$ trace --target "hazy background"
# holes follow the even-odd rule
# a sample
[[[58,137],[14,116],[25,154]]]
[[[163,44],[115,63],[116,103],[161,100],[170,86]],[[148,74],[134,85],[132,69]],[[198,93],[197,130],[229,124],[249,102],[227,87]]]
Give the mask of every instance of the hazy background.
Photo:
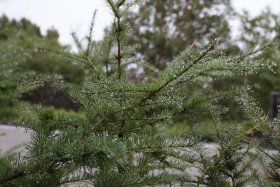
[[[6,14],[10,18],[14,18],[19,19],[23,17],[26,17],[41,28],[43,33],[48,29],[53,27],[59,31],[60,35],[60,41],[64,44],[73,44],[70,34],[72,32],[76,32],[79,37],[84,37],[87,33],[94,9],[98,10],[95,29],[95,39],[99,39],[102,38],[104,28],[110,24],[112,20],[112,16],[108,8],[104,2],[104,0],[1,0],[0,9],[0,14]],[[280,13],[280,0],[233,0],[234,6],[239,12],[245,9],[249,11],[251,15],[256,15],[260,13],[263,8],[270,7],[273,12]],[[238,23],[233,23],[234,30],[238,29]]]

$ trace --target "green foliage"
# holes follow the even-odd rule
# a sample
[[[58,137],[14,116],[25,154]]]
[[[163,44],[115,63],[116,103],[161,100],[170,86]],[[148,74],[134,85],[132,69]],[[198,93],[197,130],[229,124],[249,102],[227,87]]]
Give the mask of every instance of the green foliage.
[[[15,116],[16,114],[14,110],[17,106],[17,102],[18,98],[20,95],[20,91],[18,88],[18,82],[20,78],[19,74],[16,72],[14,66],[17,66],[18,63],[28,58],[28,53],[15,45],[16,41],[17,41],[17,37],[15,35],[15,38],[11,38],[7,39],[4,41],[0,42],[0,52],[1,56],[0,61],[0,102],[1,106],[0,111],[0,121],[6,121],[6,122]]]
[[[233,132],[231,131],[236,129],[227,129],[229,130],[219,132],[223,134],[224,137],[220,137],[219,145],[222,146],[218,149],[218,153],[212,156],[205,156],[206,153],[204,152],[201,153],[201,160],[200,162],[202,165],[200,169],[202,174],[203,175],[198,177],[198,183],[206,184],[208,186],[244,186],[250,184],[252,184],[253,180],[252,169],[253,162],[256,156],[252,153],[250,153],[250,146],[242,146],[241,142],[236,142],[236,138],[237,140],[240,133],[239,131],[238,134],[231,133]]]
[[[150,0],[140,2],[138,9],[131,11],[127,18],[131,24],[133,31],[129,36],[130,41],[137,46],[136,54],[142,54],[142,58],[159,69],[164,69],[174,56],[178,55],[181,51],[187,47],[192,47],[201,46],[210,39],[220,37],[223,42],[224,53],[227,55],[239,55],[243,51],[250,51],[273,41],[274,44],[269,47],[264,54],[259,56],[259,60],[265,63],[269,60],[274,62],[276,67],[272,71],[268,70],[260,70],[257,74],[249,76],[240,75],[231,77],[225,80],[215,79],[208,81],[209,85],[208,89],[223,90],[229,89],[233,85],[249,85],[253,87],[253,94],[261,104],[262,108],[268,111],[269,96],[270,92],[279,90],[278,77],[279,42],[279,17],[268,9],[263,12],[258,16],[254,17],[250,17],[248,13],[237,15],[231,4],[231,0],[223,1],[219,0],[209,1],[187,1],[175,0],[163,2]],[[231,111],[224,115],[224,120],[231,120],[240,121],[244,120],[242,112],[237,105],[229,100],[225,100],[220,102],[231,107]],[[231,30],[229,24],[231,19],[235,19],[241,21],[241,32],[236,36],[236,40],[232,41],[230,34]],[[158,72],[153,70],[151,73],[147,67],[145,73],[145,77],[149,80],[151,76],[157,76]]]
[[[79,83],[83,80],[83,71],[79,66],[72,63],[57,55],[43,52],[40,48],[45,48],[50,47],[63,50],[67,48],[66,46],[61,46],[58,41],[59,34],[54,30],[48,30],[46,36],[42,35],[39,28],[26,19],[21,19],[20,21],[10,20],[5,16],[0,17],[0,30],[1,68],[1,108],[0,121],[6,121],[17,117],[18,100],[21,99],[27,100],[34,103],[40,103],[44,105],[51,105],[56,99],[52,97],[58,97],[55,93],[59,89],[52,86],[47,87],[46,85],[54,84],[53,82],[55,75],[61,75],[66,82]],[[58,104],[53,104],[53,106],[61,105],[60,107],[75,109],[78,108],[73,105],[69,96],[68,99],[61,99]],[[39,92],[43,88],[48,89],[49,97],[48,102]],[[30,85],[23,87],[18,84],[20,81],[29,79]],[[43,75],[49,79],[44,81],[46,82],[31,81]],[[64,91],[60,91],[60,95],[67,95]],[[52,74],[52,76],[46,76],[46,74]]]
[[[4,162],[0,172],[0,185],[5,186],[58,186],[80,182],[85,182],[94,186],[136,186],[177,185],[240,186],[250,184],[249,169],[251,163],[246,160],[246,156],[250,155],[249,147],[243,150],[242,144],[248,134],[230,130],[222,130],[220,116],[228,109],[218,104],[221,98],[237,95],[243,88],[230,88],[225,93],[206,90],[203,87],[210,78],[221,79],[227,77],[252,74],[259,69],[265,68],[271,64],[263,65],[262,61],[257,60],[263,50],[258,50],[238,56],[227,57],[223,55],[219,49],[219,40],[213,40],[208,46],[200,48],[189,47],[175,57],[167,68],[158,75],[152,83],[130,81],[127,65],[139,60],[129,52],[134,49],[128,46],[126,34],[128,30],[126,18],[128,10],[136,2],[132,1],[124,1],[106,0],[116,19],[111,28],[107,30],[104,40],[99,42],[93,41],[92,37],[93,21],[86,42],[86,47],[73,35],[80,51],[77,55],[66,49],[39,46],[40,52],[46,55],[54,54],[70,62],[74,62],[85,71],[85,80],[80,84],[66,84],[57,77],[51,75],[45,76],[37,75],[26,78],[22,87],[28,89],[35,81],[35,86],[57,79],[56,83],[58,87],[66,88],[73,99],[80,107],[79,112],[67,112],[35,105],[26,105],[16,123],[32,130],[32,139],[27,148],[27,154],[21,157],[15,161],[5,155],[0,157],[0,162]],[[169,136],[165,132],[167,127],[176,122],[178,114],[183,114],[198,118],[210,115],[213,121],[217,141],[220,143],[220,148],[214,156],[206,158],[196,146],[196,137],[188,134],[186,138]],[[193,166],[200,166],[200,172],[194,181],[192,174],[188,169]],[[249,114],[259,117],[262,113],[257,110]],[[246,97],[242,97],[241,104],[245,103]],[[194,123],[192,118],[188,123]],[[249,107],[246,111],[251,111]]]
[[[265,175],[258,185],[263,186],[279,186],[279,157],[280,159],[279,150],[279,143],[280,138],[279,133],[279,119],[269,120],[267,115],[265,113],[260,107],[256,100],[249,96],[247,90],[242,93],[237,99],[240,104],[241,104],[244,111],[247,115],[247,118],[251,119],[255,123],[255,127],[251,129],[248,133],[252,133],[253,130],[258,130],[262,132],[269,137],[273,144],[277,149],[273,151],[268,151],[261,148],[260,149],[263,154],[264,159],[263,163],[264,167],[263,169],[265,173],[261,175]]]
[[[50,46],[57,49],[66,49],[66,46],[61,46],[58,41],[59,35],[56,30],[48,30],[46,36],[42,35],[39,28],[26,19],[22,19],[19,21],[14,20],[9,20],[5,15],[0,18],[0,43],[7,43],[9,40],[13,40],[17,48],[21,48],[21,50],[28,51],[28,55],[26,59],[21,61],[21,63],[16,67],[16,71],[21,72],[33,71],[37,73],[50,73],[62,75],[66,81],[75,83],[79,83],[82,81],[83,73],[81,69],[77,65],[69,63],[65,59],[53,54],[42,53],[38,50],[38,46],[42,47],[46,47]]]

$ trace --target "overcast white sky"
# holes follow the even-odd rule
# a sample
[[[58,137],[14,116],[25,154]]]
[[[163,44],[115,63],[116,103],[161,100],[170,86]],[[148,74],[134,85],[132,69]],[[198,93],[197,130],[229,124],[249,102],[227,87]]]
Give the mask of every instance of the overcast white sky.
[[[103,33],[103,29],[112,22],[112,16],[107,6],[105,5],[104,0],[0,0],[0,15],[5,14],[9,17],[18,19],[25,17],[29,19],[40,27],[43,33],[49,28],[54,27],[60,32],[60,41],[65,44],[69,44],[72,43],[72,39],[70,35],[71,32],[76,32],[80,38],[86,35],[91,21],[93,10],[98,9],[95,25],[95,38],[100,39]],[[233,0],[234,6],[237,10],[247,9],[253,15],[259,14],[263,8],[270,6],[273,11],[280,14],[280,0]]]

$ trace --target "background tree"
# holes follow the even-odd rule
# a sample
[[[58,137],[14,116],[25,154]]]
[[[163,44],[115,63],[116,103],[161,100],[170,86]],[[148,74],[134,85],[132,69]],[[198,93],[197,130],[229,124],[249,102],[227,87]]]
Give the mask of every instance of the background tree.
[[[249,16],[247,12],[241,15],[242,26],[241,35],[239,40],[245,49],[250,49],[270,43],[272,44],[266,52],[259,58],[264,59],[269,59],[275,63],[277,68],[274,69],[274,71],[264,70],[260,71],[257,76],[249,76],[245,81],[253,87],[254,93],[255,98],[259,101],[263,109],[268,113],[269,107],[269,98],[270,92],[275,91],[280,91],[280,80],[279,75],[280,71],[279,67],[280,47],[279,49],[280,35],[280,17],[276,14],[272,13],[270,9],[266,9],[259,15],[255,17]]]
[[[45,53],[41,53],[38,50],[38,46],[45,47],[50,46],[53,48],[62,49],[66,49],[70,46],[63,46],[58,42],[59,36],[57,31],[53,29],[48,30],[46,36],[43,36],[41,32],[39,27],[33,24],[28,20],[24,18],[18,21],[14,20],[10,20],[5,16],[0,17],[0,41],[4,41],[12,37],[17,36],[17,43],[15,44],[26,50],[30,51],[30,57],[26,61],[22,63],[17,67],[17,71],[21,71],[23,72],[30,71],[34,71],[38,73],[52,73],[62,75],[64,79],[68,82],[79,83],[81,82],[83,73],[81,69],[76,65],[69,63],[55,54],[50,55]]]
[[[229,21],[234,14],[234,12],[230,0],[204,0],[200,1],[192,0],[168,0],[163,3],[162,1],[153,1],[141,1],[137,10],[132,12],[128,15],[128,19],[134,33],[130,35],[130,40],[138,46],[137,52],[144,56],[145,60],[154,65],[159,69],[163,69],[166,67],[166,63],[181,52],[184,48],[191,46],[201,46],[208,42],[210,39],[221,38],[224,43],[228,43],[230,40],[230,30]]]
[[[43,74],[52,74],[61,75],[66,82],[70,82],[78,84],[83,80],[84,73],[81,68],[74,63],[70,63],[56,54],[48,54],[42,51],[38,46],[42,48],[51,48],[65,50],[69,48],[69,47],[61,45],[58,40],[59,36],[58,32],[54,29],[48,30],[46,36],[42,35],[39,27],[33,24],[28,20],[24,18],[18,21],[16,20],[10,20],[5,16],[0,17],[0,43],[3,47],[2,52],[5,53],[10,54],[13,48],[20,49],[28,54],[22,59],[18,59],[9,62],[16,65],[13,66],[13,75],[19,75],[23,78],[29,74],[29,76],[39,76]],[[47,83],[41,84],[40,88],[24,93],[22,97],[20,93],[17,97],[31,102],[40,103],[44,105],[52,105],[59,108],[77,109],[77,106],[75,106],[68,95],[46,82]],[[6,45],[11,46],[9,49],[4,47]]]
[[[19,89],[18,82],[22,76],[16,72],[14,67],[20,62],[25,60],[29,55],[23,50],[15,45],[16,41],[16,35],[15,37],[7,38],[3,41],[3,39],[0,43],[0,56],[1,54],[0,63],[0,102],[1,106],[0,111],[0,122],[7,122],[16,116],[16,109],[18,104],[18,100],[20,97],[21,93]]]

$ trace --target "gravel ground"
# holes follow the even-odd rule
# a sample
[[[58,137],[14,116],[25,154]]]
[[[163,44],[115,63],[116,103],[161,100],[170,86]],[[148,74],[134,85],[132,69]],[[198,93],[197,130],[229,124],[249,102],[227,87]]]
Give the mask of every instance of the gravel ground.
[[[19,152],[23,152],[26,145],[30,139],[30,130],[29,132],[23,128],[7,125],[0,125],[0,155],[7,152],[11,150]]]

